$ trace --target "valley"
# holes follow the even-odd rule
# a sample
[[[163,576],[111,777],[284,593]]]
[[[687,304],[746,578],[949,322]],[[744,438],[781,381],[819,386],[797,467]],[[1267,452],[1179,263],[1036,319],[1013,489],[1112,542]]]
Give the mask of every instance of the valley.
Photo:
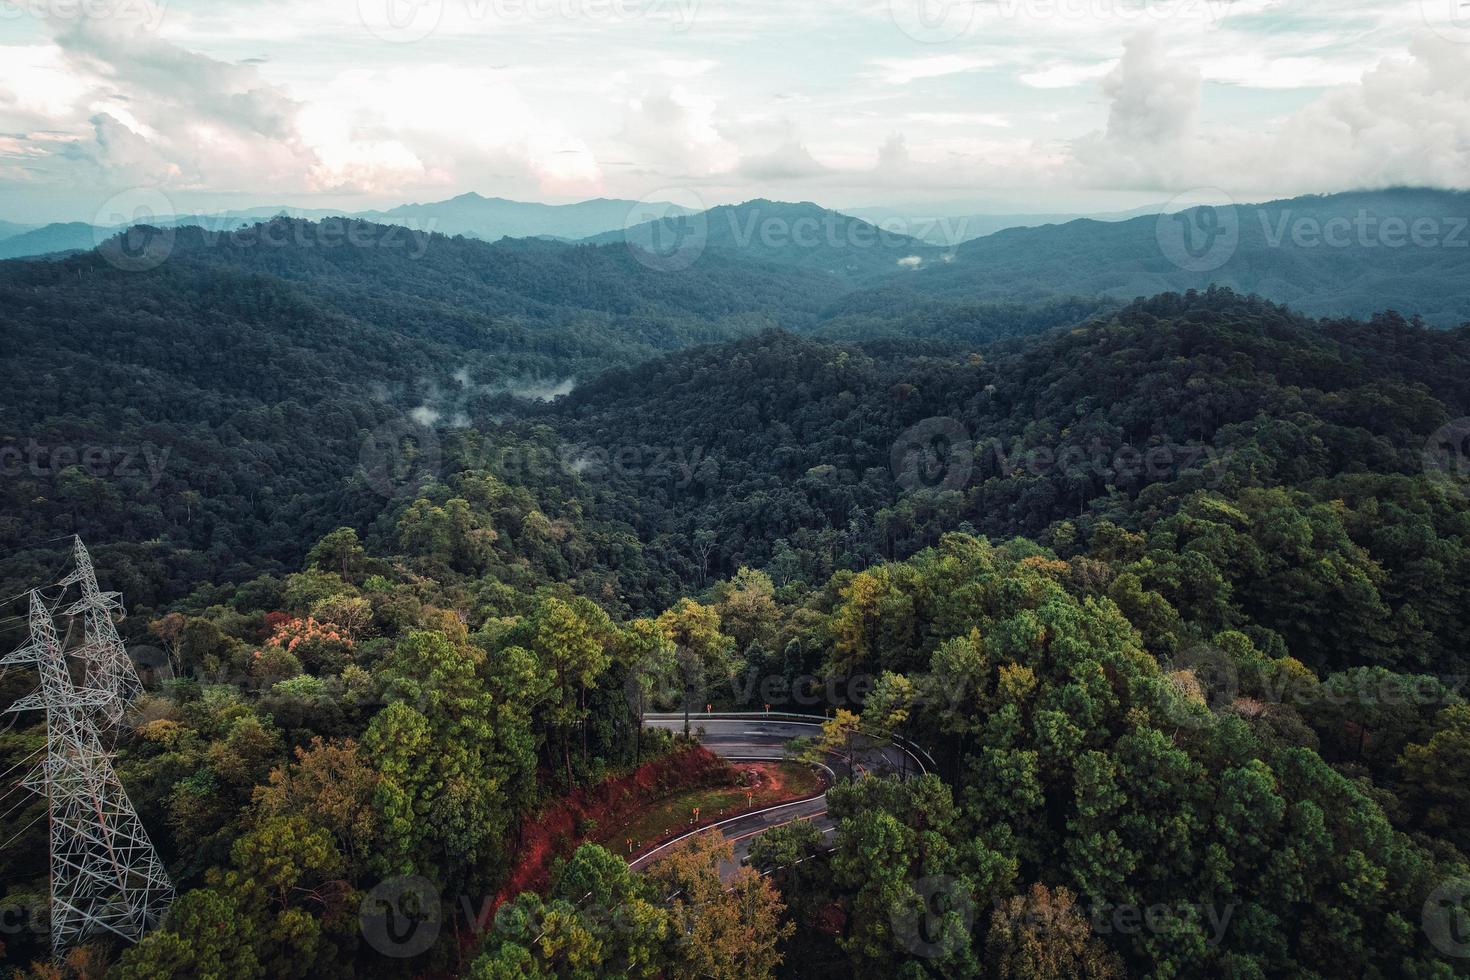
[[[1244,233],[1236,273],[1154,276],[1121,243],[1137,219],[1005,231],[951,249],[883,235],[810,206],[762,202],[716,214],[694,263],[661,268],[685,214],[600,244],[423,236],[389,225],[271,218],[246,237],[179,227],[156,266],[121,266],[105,250],[0,264],[0,324],[13,380],[3,399],[0,594],[37,588],[62,619],[72,534],[91,547],[101,588],[123,594],[118,628],[143,679],[117,743],[116,769],[178,892],[167,918],[138,942],[89,945],[118,977],[695,975],[700,956],[734,976],[1014,976],[1008,960],[1055,938],[1034,924],[1040,909],[1067,925],[1061,962],[1092,975],[1331,975],[1347,956],[1362,975],[1455,976],[1424,908],[1466,869],[1466,630],[1470,630],[1469,331],[1455,253],[1405,279],[1389,251],[1303,252],[1262,280],[1245,273],[1267,245]],[[46,904],[46,800],[17,796],[1,861],[7,906],[39,919]],[[23,769],[45,749],[45,724],[28,717],[0,735],[0,768]],[[772,218],[813,221],[837,238],[720,237]],[[1096,929],[1118,910],[1164,908],[1174,917],[1155,930]],[[852,746],[857,730],[924,748],[924,759]],[[7,934],[7,962],[42,959],[45,935]],[[35,629],[13,598],[0,623],[12,650]],[[34,686],[32,674],[0,675],[0,699],[14,703]],[[703,750],[677,739],[687,703]],[[770,712],[820,716],[806,723],[752,720]],[[1087,272],[1091,254],[1108,256],[1109,281]],[[1385,192],[1405,216],[1425,199]],[[1385,301],[1361,307],[1346,282]]]

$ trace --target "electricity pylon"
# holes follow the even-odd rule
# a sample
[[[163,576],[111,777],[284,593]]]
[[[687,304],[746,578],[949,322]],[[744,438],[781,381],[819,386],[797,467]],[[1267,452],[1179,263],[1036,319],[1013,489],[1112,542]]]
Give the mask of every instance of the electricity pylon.
[[[0,666],[34,662],[40,674],[41,688],[15,702],[8,711],[45,710],[47,725],[47,758],[22,785],[48,797],[50,829],[50,917],[53,954],[60,959],[67,947],[104,929],[133,941],[158,923],[173,897],[173,885],[116,774],[93,721],[94,713],[115,698],[114,692],[75,684],[48,608],[37,590],[30,593],[28,643],[0,660]]]
[[[72,652],[87,663],[86,687],[110,693],[110,697],[96,707],[104,728],[114,729],[121,724],[128,706],[144,691],[136,669],[114,625],[112,615],[124,611],[120,592],[100,592],[92,560],[80,538],[75,537],[73,551],[75,568],[60,584],[67,587],[78,583],[82,597],[64,611],[69,616],[82,615],[84,629],[83,645]]]

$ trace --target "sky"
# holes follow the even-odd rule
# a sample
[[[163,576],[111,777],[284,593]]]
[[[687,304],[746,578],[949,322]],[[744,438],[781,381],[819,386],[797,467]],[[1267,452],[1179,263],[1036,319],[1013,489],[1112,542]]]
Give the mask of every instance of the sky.
[[[559,203],[604,196],[712,205],[763,197],[845,207],[944,206],[1003,214],[1112,211],[1202,194],[1250,200],[1403,184],[1470,188],[1470,0],[461,0],[0,0],[0,221],[91,220],[139,193],[183,213],[277,204],[361,210],[470,193]]]

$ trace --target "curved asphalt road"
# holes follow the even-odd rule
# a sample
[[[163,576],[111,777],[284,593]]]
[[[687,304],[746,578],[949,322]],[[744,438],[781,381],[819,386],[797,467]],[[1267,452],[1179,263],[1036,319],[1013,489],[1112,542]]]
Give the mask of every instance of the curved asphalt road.
[[[710,751],[733,761],[777,760],[787,758],[786,747],[791,740],[820,734],[821,719],[804,720],[760,715],[707,714],[690,713],[690,730]],[[799,819],[811,821],[825,836],[835,832],[835,822],[828,817],[825,794],[814,798],[779,805],[732,818],[690,832],[645,853],[629,863],[637,871],[685,838],[717,827],[734,845],[735,863],[721,868],[722,877],[729,878],[746,859],[752,842],[762,831]],[[854,754],[855,767],[861,773],[911,774],[922,770],[922,764],[911,754],[890,744],[870,744],[865,737]],[[644,726],[682,732],[684,724],[683,714],[652,714],[644,716]],[[843,760],[833,758],[827,772],[845,776]]]

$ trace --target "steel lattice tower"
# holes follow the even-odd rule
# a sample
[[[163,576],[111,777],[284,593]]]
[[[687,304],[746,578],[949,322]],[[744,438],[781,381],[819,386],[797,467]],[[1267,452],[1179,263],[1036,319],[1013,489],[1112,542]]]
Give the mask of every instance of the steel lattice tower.
[[[86,687],[110,693],[110,697],[96,708],[104,728],[115,728],[120,725],[128,707],[144,691],[136,670],[113,623],[113,613],[122,614],[124,609],[120,593],[100,591],[92,561],[80,538],[75,537],[73,551],[75,568],[60,584],[67,587],[78,583],[82,597],[65,610],[66,616],[82,615],[84,627],[84,644],[72,652],[87,663]]]
[[[157,924],[172,899],[173,888],[165,869],[115,773],[93,721],[94,712],[116,698],[111,691],[75,685],[51,615],[38,591],[30,592],[28,642],[1,660],[0,665],[35,663],[40,674],[41,688],[11,705],[10,711],[44,709],[47,722],[47,758],[22,785],[48,797],[50,829],[51,927],[53,953],[59,958],[69,945],[105,929],[132,941]]]

